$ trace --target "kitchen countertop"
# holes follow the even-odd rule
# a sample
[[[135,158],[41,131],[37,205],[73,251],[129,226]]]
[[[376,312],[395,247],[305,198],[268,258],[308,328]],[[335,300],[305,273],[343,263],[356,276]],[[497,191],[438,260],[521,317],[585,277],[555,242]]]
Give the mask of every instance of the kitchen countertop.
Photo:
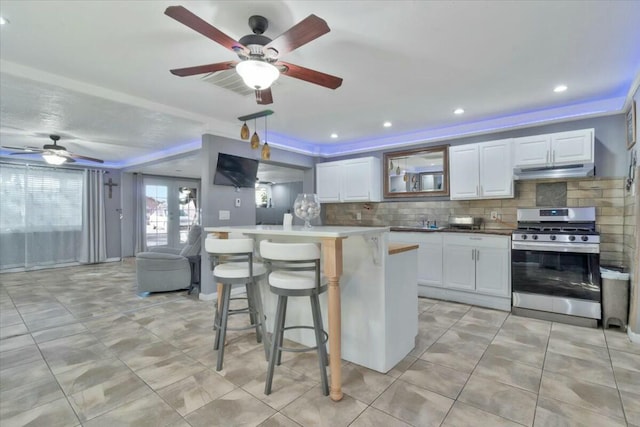
[[[404,226],[398,227],[390,226],[390,231],[395,232],[423,232],[427,233],[440,232],[468,233],[479,234],[485,234],[496,235],[511,236],[513,229],[479,229],[473,230],[453,228],[432,229],[428,229],[417,226],[416,227]]]

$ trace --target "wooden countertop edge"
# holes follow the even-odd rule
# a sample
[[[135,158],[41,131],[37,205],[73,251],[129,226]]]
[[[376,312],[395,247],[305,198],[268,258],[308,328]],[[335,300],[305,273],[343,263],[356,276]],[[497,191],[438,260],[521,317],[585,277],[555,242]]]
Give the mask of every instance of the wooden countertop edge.
[[[394,243],[390,243],[388,246],[388,255],[392,255],[413,250],[417,250],[420,246],[417,244],[410,244]]]

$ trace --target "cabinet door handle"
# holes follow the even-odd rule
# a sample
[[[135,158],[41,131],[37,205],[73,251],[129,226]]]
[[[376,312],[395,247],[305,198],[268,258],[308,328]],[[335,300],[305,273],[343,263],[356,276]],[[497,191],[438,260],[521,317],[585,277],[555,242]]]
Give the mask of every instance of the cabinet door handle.
[[[480,185],[480,195],[483,195],[483,187],[484,186]]]
[[[555,151],[553,151],[552,154],[552,158],[551,160],[552,164],[555,163]]]
[[[551,151],[547,150],[546,155],[546,162],[547,164],[550,163],[550,152]]]
[[[472,249],[472,254],[471,252],[472,258],[472,260],[475,260],[475,249]]]
[[[480,195],[479,189],[479,185],[477,185],[476,188],[476,195]]]
[[[476,261],[479,261],[479,249],[476,249]]]

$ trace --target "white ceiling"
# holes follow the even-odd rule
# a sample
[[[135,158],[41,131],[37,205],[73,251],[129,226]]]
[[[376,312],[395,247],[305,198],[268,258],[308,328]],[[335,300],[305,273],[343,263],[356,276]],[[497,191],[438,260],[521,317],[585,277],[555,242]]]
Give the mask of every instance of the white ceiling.
[[[128,167],[198,149],[203,132],[239,139],[240,123],[236,117],[270,108],[276,113],[269,117],[269,143],[323,156],[440,139],[571,118],[622,112],[640,72],[640,1],[593,2],[559,1],[172,1],[1,1],[0,14],[11,22],[0,29],[0,144],[14,146],[39,146],[47,142],[47,133],[61,133],[61,144],[77,154],[103,158],[110,167]],[[169,74],[169,69],[237,59],[233,53],[163,14],[167,6],[181,4],[236,40],[250,32],[246,19],[253,14],[262,14],[271,21],[266,35],[273,38],[313,12],[328,22],[331,32],[283,57],[285,61],[342,77],[345,83],[335,91],[284,76],[273,86],[273,105],[257,106],[252,94],[245,97],[201,81],[201,76],[181,78]],[[558,95],[551,90],[562,82],[570,89]],[[459,106],[467,111],[460,117],[451,113]],[[385,119],[393,122],[392,128],[382,128]],[[334,131],[340,138],[329,138]]]

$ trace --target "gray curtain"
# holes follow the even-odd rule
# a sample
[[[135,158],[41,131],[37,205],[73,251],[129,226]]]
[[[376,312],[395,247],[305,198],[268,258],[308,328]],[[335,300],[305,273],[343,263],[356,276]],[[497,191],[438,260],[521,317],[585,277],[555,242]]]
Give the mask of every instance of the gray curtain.
[[[146,241],[146,224],[147,218],[145,189],[143,175],[141,174],[134,174],[134,198],[135,202],[134,219],[134,223],[135,253],[144,252],[147,250]]]
[[[84,170],[83,207],[83,219],[81,247],[80,257],[79,261],[86,264],[104,262],[106,261],[106,232],[105,217],[103,172],[95,170]]]

